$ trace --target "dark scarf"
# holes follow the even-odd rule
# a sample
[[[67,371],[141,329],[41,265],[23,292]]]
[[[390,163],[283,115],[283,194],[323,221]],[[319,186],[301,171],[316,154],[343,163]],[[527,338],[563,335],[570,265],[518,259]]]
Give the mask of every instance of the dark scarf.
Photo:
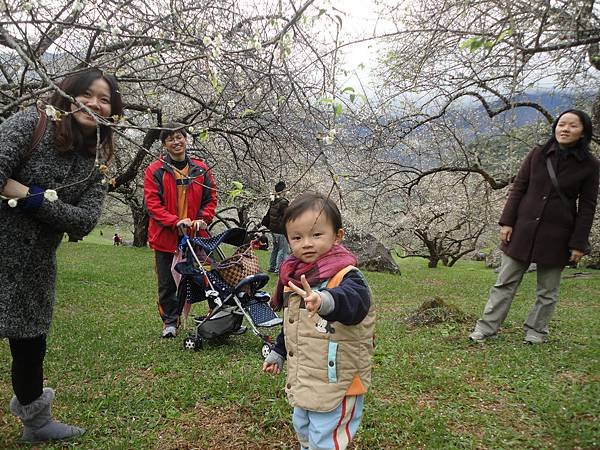
[[[356,257],[342,245],[334,245],[331,249],[317,260],[311,263],[304,263],[294,256],[288,257],[281,265],[279,271],[279,277],[274,295],[270,305],[277,311],[281,309],[283,305],[283,295],[284,287],[291,281],[298,286],[302,286],[300,279],[301,275],[305,275],[307,282],[312,286],[319,284],[330,278],[341,270],[350,265],[356,265],[357,261]]]

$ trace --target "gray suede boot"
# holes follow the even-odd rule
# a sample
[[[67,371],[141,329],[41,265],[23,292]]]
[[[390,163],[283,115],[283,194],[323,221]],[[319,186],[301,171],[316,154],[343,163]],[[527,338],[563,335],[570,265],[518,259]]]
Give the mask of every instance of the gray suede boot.
[[[23,424],[22,441],[33,443],[38,442],[76,438],[84,434],[85,430],[81,428],[64,424],[54,420],[51,417],[51,404],[55,397],[54,389],[44,387],[42,395],[31,403],[26,405],[22,405],[15,396],[11,399],[10,406],[12,413],[19,417]]]

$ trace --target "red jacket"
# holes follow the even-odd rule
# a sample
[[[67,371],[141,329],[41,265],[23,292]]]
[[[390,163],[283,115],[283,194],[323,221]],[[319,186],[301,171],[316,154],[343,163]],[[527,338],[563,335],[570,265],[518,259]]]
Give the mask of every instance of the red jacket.
[[[164,160],[160,159],[149,165],[145,172],[144,181],[144,194],[145,204],[149,214],[148,239],[150,247],[156,250],[166,252],[176,252],[178,240],[178,231],[175,226],[180,219],[177,215],[177,192],[175,175],[171,166],[165,163],[170,161],[168,155]],[[217,203],[216,186],[212,175],[206,164],[202,160],[188,158],[189,171],[188,176],[191,180],[187,190],[187,200],[188,204],[187,217],[193,220],[202,219],[208,224],[214,217]]]

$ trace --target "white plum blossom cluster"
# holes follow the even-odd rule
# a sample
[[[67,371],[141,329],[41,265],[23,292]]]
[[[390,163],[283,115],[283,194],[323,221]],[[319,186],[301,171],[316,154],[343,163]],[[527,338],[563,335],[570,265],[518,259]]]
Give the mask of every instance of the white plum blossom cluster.
[[[254,35],[248,42],[248,47],[256,50],[259,51],[262,49],[262,44],[258,35]]]
[[[52,120],[53,121],[60,121],[62,113],[53,106],[51,105],[46,105],[44,109],[46,116]]]
[[[217,59],[221,54],[221,49],[223,41],[222,40],[222,33],[217,33],[213,39],[208,36],[203,37],[203,42],[205,46],[211,49],[211,54],[212,58]]]
[[[82,11],[84,7],[84,4],[82,0],[75,0],[75,1],[72,6],[72,12],[76,13]]]
[[[337,134],[337,130],[334,128],[333,128],[328,131],[328,133],[323,138],[324,143],[327,145],[331,145],[333,142]]]
[[[58,195],[56,191],[51,189],[48,189],[44,191],[44,197],[47,201],[52,202],[58,200]]]
[[[54,202],[54,201],[58,200],[58,195],[56,191],[51,189],[46,189],[43,194],[45,199],[50,202]],[[13,208],[17,206],[18,204],[18,200],[14,198],[10,198],[8,202],[9,207]]]

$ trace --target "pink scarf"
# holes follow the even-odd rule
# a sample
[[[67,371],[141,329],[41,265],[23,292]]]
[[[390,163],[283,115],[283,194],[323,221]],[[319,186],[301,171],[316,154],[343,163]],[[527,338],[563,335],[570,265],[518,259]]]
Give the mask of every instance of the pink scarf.
[[[294,256],[290,256],[281,264],[279,272],[279,277],[274,295],[271,301],[271,306],[277,311],[281,309],[283,305],[283,295],[284,287],[291,281],[298,286],[302,286],[300,279],[301,275],[305,275],[306,279],[311,286],[318,284],[330,278],[344,268],[350,265],[356,265],[357,261],[356,257],[342,245],[334,245],[331,249],[317,260],[311,263],[304,263]]]

